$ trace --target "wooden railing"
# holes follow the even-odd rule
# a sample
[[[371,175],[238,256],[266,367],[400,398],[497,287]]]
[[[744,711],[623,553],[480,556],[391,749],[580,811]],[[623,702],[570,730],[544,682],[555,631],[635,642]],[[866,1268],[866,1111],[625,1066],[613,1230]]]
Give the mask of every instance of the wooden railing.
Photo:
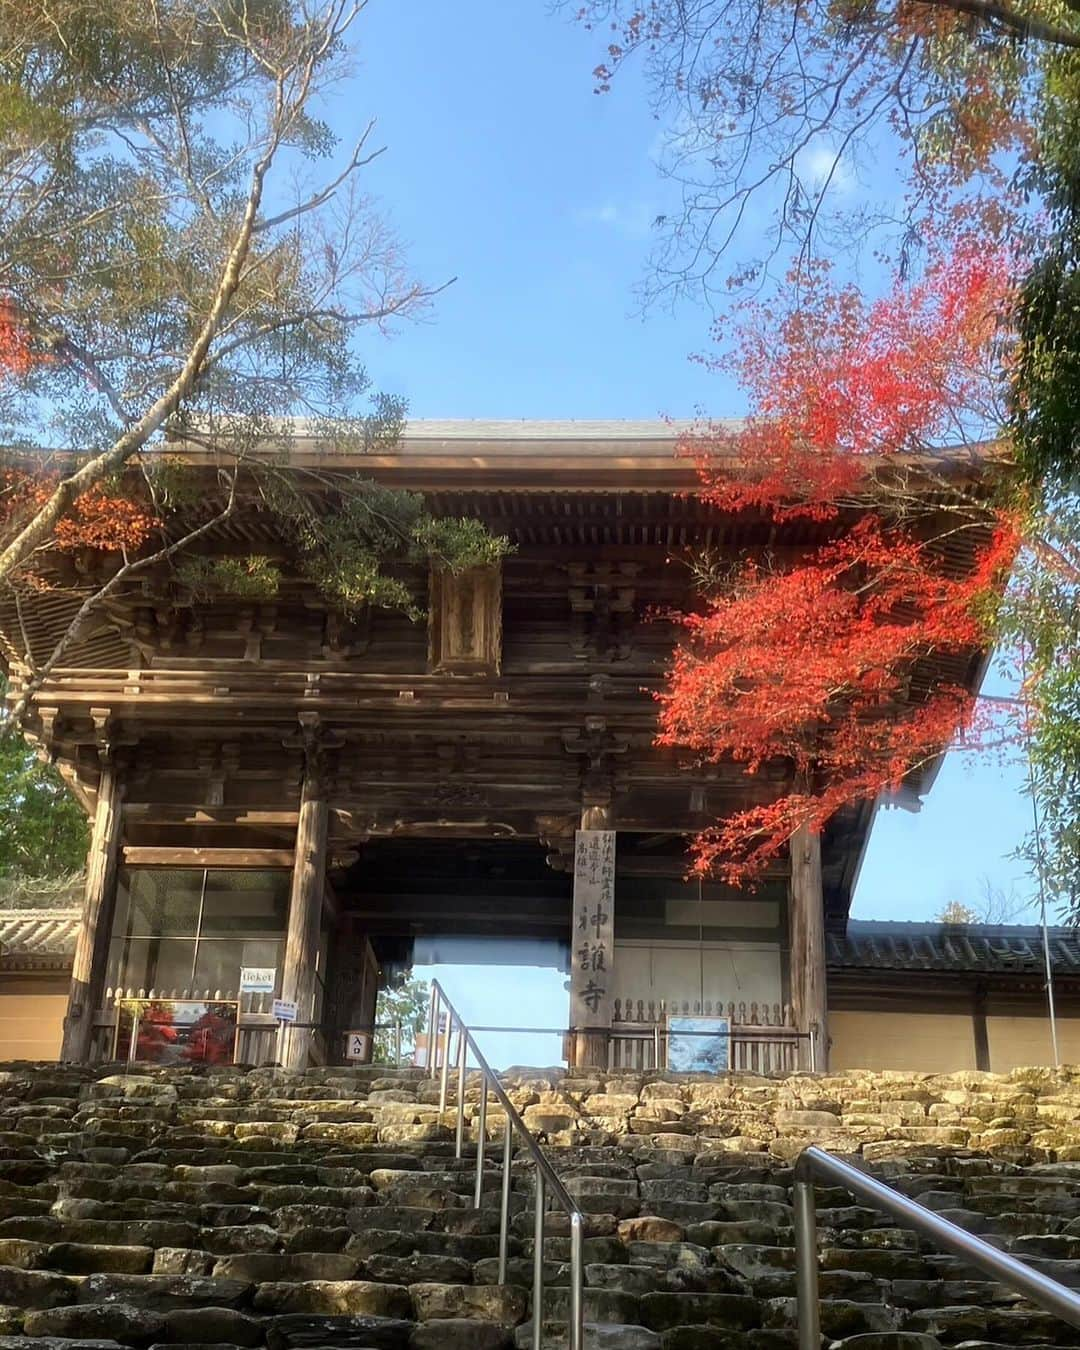
[[[731,1025],[731,1071],[771,1074],[790,1073],[802,1067],[810,1067],[809,1034],[796,1029],[792,1006],[775,1003],[668,1000],[614,999],[609,1059],[611,1069],[666,1069],[669,1017],[726,1017]]]

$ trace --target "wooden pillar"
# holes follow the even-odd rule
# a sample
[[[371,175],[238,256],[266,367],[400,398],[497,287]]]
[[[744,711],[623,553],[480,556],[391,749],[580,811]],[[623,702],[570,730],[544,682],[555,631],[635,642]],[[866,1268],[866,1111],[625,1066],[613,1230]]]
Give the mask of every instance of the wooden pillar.
[[[609,805],[585,806],[575,841],[574,896],[570,950],[571,968],[570,1021],[574,1031],[569,1049],[570,1068],[608,1068],[614,970],[615,834],[613,827],[613,811]]]
[[[60,1058],[69,1062],[85,1062],[89,1059],[95,1016],[102,999],[117,879],[117,865],[121,827],[121,793],[116,765],[110,758],[103,759],[87,862],[83,909],[74,952],[72,976],[64,1025]]]
[[[987,1012],[987,993],[985,985],[978,983],[973,994],[972,1017],[975,1060],[976,1070],[988,1071],[992,1068],[989,1042]]]
[[[819,1072],[828,1068],[828,1043],[825,938],[820,836],[801,826],[792,838],[790,846],[791,874],[789,906],[790,972],[792,996],[796,1025],[801,1032],[816,1028],[816,1067]],[[808,1053],[803,1064],[810,1065]]]
[[[307,758],[299,808],[281,989],[281,999],[296,1001],[298,1023],[312,1022],[316,989],[316,965],[320,942],[321,920],[325,879],[328,814],[324,780],[312,753]],[[283,1062],[286,1068],[307,1068],[312,1032],[298,1026],[287,1029],[284,1036]]]

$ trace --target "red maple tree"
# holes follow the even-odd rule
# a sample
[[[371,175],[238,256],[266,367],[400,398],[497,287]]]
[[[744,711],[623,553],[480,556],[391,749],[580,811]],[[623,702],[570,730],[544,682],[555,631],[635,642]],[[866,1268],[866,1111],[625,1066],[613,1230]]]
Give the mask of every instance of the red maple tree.
[[[67,513],[59,520],[53,533],[53,547],[60,552],[72,553],[87,549],[108,553],[139,550],[162,522],[147,504],[128,494],[111,491],[99,483],[76,499]],[[21,461],[0,470],[0,533],[23,523],[54,494],[61,475],[55,471],[35,472],[22,456]],[[51,359],[47,351],[37,349],[32,326],[9,299],[0,297],[0,382],[18,383]],[[39,568],[31,568],[28,573],[40,581]]]
[[[999,376],[998,327],[1009,288],[1009,268],[1004,255],[964,240],[938,256],[915,283],[898,280],[888,295],[870,302],[852,285],[836,285],[826,269],[793,278],[793,304],[779,322],[767,310],[748,306],[739,347],[729,360],[751,397],[752,414],[740,428],[703,427],[683,447],[697,461],[703,498],[727,511],[781,525],[803,519],[822,540],[793,558],[750,557],[704,598],[700,612],[679,616],[685,632],[660,700],[660,744],[692,750],[701,761],[734,761],[754,775],[766,764],[786,763],[790,788],[775,800],[739,811],[697,836],[693,867],[739,885],[757,878],[802,826],[818,833],[841,807],[898,787],[912,771],[938,755],[958,733],[977,740],[994,720],[972,692],[957,683],[911,678],[924,658],[968,658],[990,642],[988,621],[1019,544],[1019,521],[988,501],[985,475],[995,456],[969,434],[991,416]]]

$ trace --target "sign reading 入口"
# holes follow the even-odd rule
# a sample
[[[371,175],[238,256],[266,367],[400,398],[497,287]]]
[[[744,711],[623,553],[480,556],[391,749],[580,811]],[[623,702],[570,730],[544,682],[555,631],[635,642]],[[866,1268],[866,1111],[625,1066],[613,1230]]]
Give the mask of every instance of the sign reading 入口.
[[[613,971],[613,954],[615,859],[615,831],[583,829],[576,831],[571,949],[571,976],[570,1025],[576,1028],[609,1027],[611,1018],[611,979]]]
[[[369,1058],[370,1039],[368,1032],[358,1031],[349,1031],[346,1036],[346,1053],[345,1058],[350,1061],[366,1062]]]

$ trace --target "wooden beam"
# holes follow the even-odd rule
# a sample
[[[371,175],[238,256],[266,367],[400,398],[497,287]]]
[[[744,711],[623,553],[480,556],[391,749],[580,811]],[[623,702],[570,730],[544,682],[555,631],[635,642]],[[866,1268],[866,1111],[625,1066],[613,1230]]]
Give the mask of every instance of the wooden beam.
[[[290,849],[171,847],[160,846],[126,846],[123,850],[123,862],[128,866],[189,868],[293,868],[294,852]]]
[[[825,935],[820,836],[801,826],[790,842],[791,868],[789,918],[791,989],[796,1024],[799,1030],[817,1030],[817,1071],[825,1071],[828,1066],[828,1040]]]
[[[203,805],[145,802],[124,803],[124,818],[140,824],[176,824],[233,826],[238,825],[295,827],[297,818],[296,809],[265,809],[261,807],[235,806],[210,807]]]
[[[116,887],[118,847],[121,827],[120,788],[115,764],[105,759],[100,778],[88,857],[82,916],[76,940],[67,1010],[64,1025],[60,1057],[62,1061],[85,1062],[89,1058],[95,1013],[103,991],[105,967]]]

